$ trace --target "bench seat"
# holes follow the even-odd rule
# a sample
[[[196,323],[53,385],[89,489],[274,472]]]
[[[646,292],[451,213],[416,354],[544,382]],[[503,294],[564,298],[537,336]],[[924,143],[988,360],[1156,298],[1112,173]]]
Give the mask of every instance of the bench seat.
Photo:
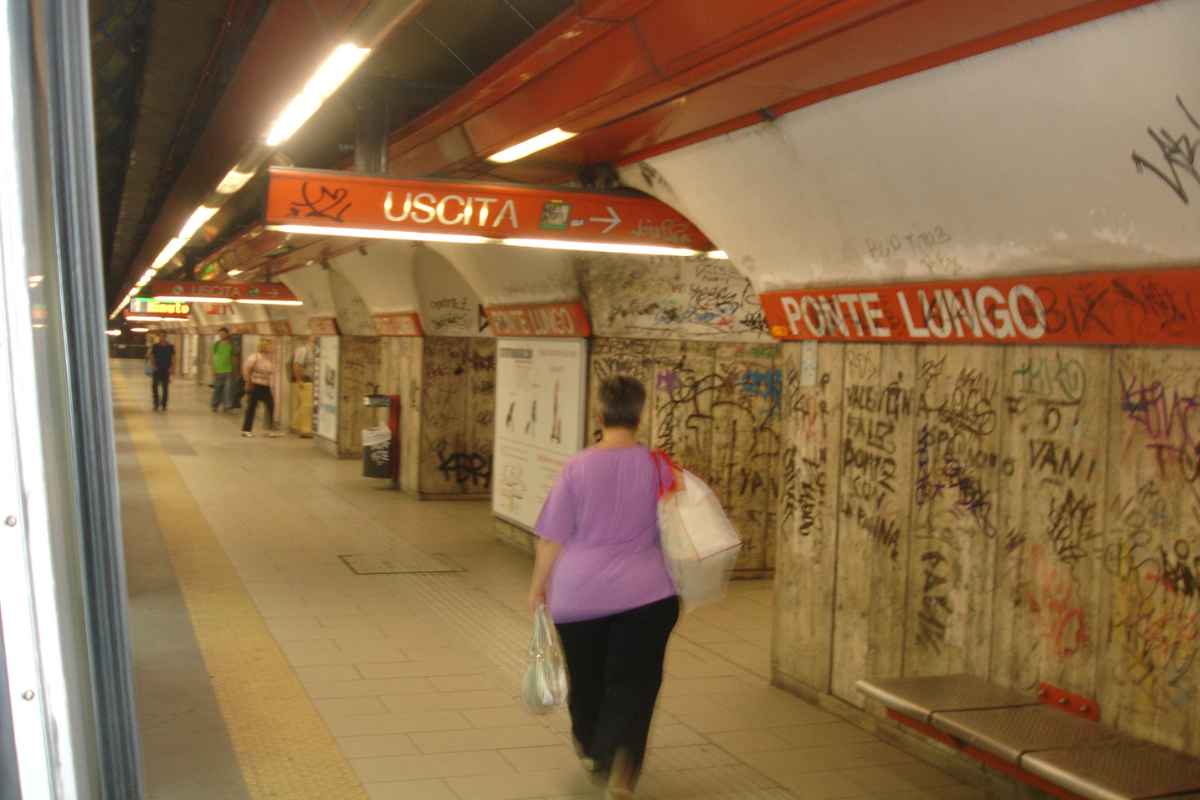
[[[1177,800],[1181,796],[1200,797],[1200,761],[1168,749],[1123,736],[1124,741],[1105,745],[1050,749],[1024,755],[1020,765],[1031,773],[1081,796],[1093,800],[1138,800],[1169,797]]]
[[[956,746],[966,754],[1025,783],[1088,800],[1149,800],[1156,798],[1176,800],[1200,800],[1200,759],[1130,737],[1098,722],[1052,706],[1036,696],[995,685],[975,675],[942,676],[858,681],[857,689],[882,703],[893,717],[926,735]]]
[[[857,682],[857,689],[873,697],[887,707],[927,724],[931,721],[933,714],[939,712],[1038,706],[1040,701],[1032,695],[997,686],[979,677],[970,675],[953,675],[949,676],[884,679]]]
[[[1027,707],[936,713],[932,720],[933,727],[1017,766],[1023,754],[1047,749],[1106,743],[1114,738],[1114,732],[1105,726],[1045,705]]]

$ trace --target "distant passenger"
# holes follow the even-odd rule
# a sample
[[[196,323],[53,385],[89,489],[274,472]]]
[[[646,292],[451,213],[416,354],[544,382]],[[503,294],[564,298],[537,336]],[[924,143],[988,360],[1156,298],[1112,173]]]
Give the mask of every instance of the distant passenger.
[[[157,342],[152,346],[147,358],[152,368],[152,397],[155,411],[166,411],[169,398],[169,386],[174,364],[175,347],[167,341],[167,335],[160,332],[157,336]]]
[[[211,406],[213,413],[221,410],[232,410],[234,402],[233,347],[228,328],[223,327],[219,329],[218,339],[212,347],[211,360],[213,371],[213,391],[211,401]]]
[[[282,434],[274,430],[274,401],[271,387],[276,371],[275,363],[272,358],[273,346],[271,340],[263,338],[259,342],[257,351],[244,360],[242,370],[248,401],[242,431],[242,437],[253,437],[252,429],[259,401],[265,402],[267,415],[266,426],[268,437],[278,437]]]
[[[609,798],[631,797],[643,762],[654,706],[661,685],[666,644],[679,615],[680,604],[661,549],[657,517],[658,485],[673,486],[674,476],[669,467],[661,466],[635,438],[647,395],[642,384],[630,376],[617,376],[604,381],[599,388],[601,440],[569,460],[556,481],[536,523],[536,557],[528,600],[531,611],[546,601],[562,642],[570,683],[568,703],[576,749],[585,768],[607,782]]]
[[[312,435],[313,399],[313,388],[315,353],[315,345],[313,337],[307,337],[294,349],[291,360],[290,378],[293,383],[291,394],[291,428],[301,437],[309,439]]]

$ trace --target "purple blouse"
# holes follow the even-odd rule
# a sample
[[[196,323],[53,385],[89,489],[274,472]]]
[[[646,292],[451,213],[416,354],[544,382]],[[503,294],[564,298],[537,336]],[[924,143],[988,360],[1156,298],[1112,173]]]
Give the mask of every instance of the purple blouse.
[[[668,483],[673,479],[669,467],[661,466],[641,445],[622,448],[587,448],[567,462],[554,485],[537,520],[535,531],[541,537],[564,545],[553,568],[547,591],[549,609],[554,622],[571,622],[595,619],[635,608],[675,595],[675,588],[667,570],[661,548],[657,520],[658,480]]]

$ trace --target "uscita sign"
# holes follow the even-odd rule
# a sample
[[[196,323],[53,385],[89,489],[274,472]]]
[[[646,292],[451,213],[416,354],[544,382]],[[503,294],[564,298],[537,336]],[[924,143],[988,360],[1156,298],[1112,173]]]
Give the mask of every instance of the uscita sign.
[[[409,221],[423,225],[434,223],[446,226],[482,227],[498,228],[504,225],[513,230],[519,229],[516,204],[512,200],[495,197],[458,195],[453,193],[439,196],[431,192],[406,192],[403,201],[398,203],[394,199],[392,191],[387,191],[383,205],[384,217],[391,222],[402,222]]]

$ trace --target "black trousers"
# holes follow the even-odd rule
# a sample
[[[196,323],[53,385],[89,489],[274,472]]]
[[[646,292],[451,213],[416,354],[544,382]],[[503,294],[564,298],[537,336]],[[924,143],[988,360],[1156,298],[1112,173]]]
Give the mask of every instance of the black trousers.
[[[274,406],[273,395],[270,387],[258,384],[253,384],[244,416],[243,431],[247,432],[251,431],[255,417],[258,403],[262,402],[266,404],[267,422],[267,430],[274,429]]]
[[[156,409],[160,407],[166,409],[169,397],[170,370],[154,369],[152,379],[152,386],[153,402]]]
[[[647,605],[604,618],[556,625],[565,655],[570,682],[568,705],[571,716],[573,734],[583,754],[595,760],[600,771],[607,772],[612,769],[615,756],[621,753],[634,778],[639,772],[645,753],[653,711],[663,676],[663,665],[668,638],[679,617],[679,599],[674,596]]]

